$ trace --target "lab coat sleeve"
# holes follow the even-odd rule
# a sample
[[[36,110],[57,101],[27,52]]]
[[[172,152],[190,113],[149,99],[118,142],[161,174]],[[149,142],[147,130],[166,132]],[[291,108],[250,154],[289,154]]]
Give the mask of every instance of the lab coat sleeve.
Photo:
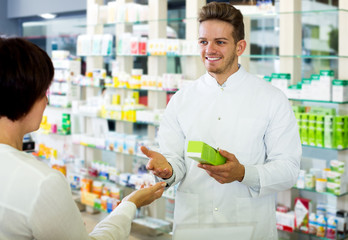
[[[159,143],[161,152],[166,158],[171,165],[173,169],[173,176],[167,180],[159,179],[161,181],[165,181],[169,185],[174,185],[178,183],[185,176],[186,170],[185,162],[184,158],[185,148],[185,137],[177,118],[178,114],[176,109],[180,106],[177,101],[178,92],[173,96],[168,104],[161,122],[158,134]]]
[[[266,152],[266,159],[264,164],[256,165],[259,176],[260,189],[259,196],[271,194],[291,188],[295,183],[299,173],[302,150],[297,122],[290,104],[285,95],[279,91],[272,102],[270,110],[270,120],[264,137]]]

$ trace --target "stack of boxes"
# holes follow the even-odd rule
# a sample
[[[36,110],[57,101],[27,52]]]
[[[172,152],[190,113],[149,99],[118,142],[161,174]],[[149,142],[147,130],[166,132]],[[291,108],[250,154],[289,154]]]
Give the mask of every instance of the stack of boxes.
[[[331,108],[327,108],[313,107],[308,111],[306,111],[306,107],[300,106],[293,106],[293,109],[298,122],[302,144],[320,147],[340,149],[348,148],[348,115],[336,115],[335,109]]]
[[[318,101],[331,101],[341,103],[348,101],[348,80],[344,80],[334,79],[334,70],[320,70],[320,74],[312,74],[310,78],[303,78],[302,81],[295,84],[286,86],[286,81],[280,81],[281,77],[282,78],[286,79],[291,77],[286,74],[277,74],[273,73],[272,77],[266,76],[263,78],[267,81],[270,82],[275,86],[283,90],[287,97],[291,99],[313,100]]]

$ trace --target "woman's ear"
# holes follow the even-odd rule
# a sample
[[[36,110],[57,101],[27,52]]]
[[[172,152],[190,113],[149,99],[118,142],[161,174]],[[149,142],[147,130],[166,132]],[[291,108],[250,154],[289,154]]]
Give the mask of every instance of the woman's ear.
[[[241,40],[237,42],[236,51],[237,55],[240,56],[242,55],[246,48],[246,44],[247,44],[245,40]]]

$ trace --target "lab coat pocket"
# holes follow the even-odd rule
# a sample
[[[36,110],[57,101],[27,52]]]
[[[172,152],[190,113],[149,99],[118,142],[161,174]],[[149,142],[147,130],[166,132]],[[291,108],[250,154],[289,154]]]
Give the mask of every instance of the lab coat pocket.
[[[176,224],[191,223],[198,223],[199,215],[199,210],[198,212],[199,204],[199,199],[197,194],[188,193],[179,191],[177,191],[175,200],[175,204],[174,219]]]
[[[275,221],[275,207],[272,201],[273,198],[266,196],[267,197],[253,198],[237,198],[237,211],[236,216],[239,223],[251,223],[255,224],[255,231],[254,236],[258,236],[258,239],[273,239],[276,235],[274,232],[276,224]]]

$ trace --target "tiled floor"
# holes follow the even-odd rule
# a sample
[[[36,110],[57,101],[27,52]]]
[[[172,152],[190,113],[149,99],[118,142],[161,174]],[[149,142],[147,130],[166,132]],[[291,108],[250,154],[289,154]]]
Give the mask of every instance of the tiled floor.
[[[170,240],[171,236],[168,234],[162,233],[158,235],[157,231],[157,235],[150,229],[133,223],[132,225],[131,232],[129,239],[130,240]],[[105,217],[107,213],[102,213],[102,212],[95,214],[91,214],[84,211],[85,212],[81,212],[83,218],[85,222],[86,226],[88,232],[91,232],[95,225]]]

